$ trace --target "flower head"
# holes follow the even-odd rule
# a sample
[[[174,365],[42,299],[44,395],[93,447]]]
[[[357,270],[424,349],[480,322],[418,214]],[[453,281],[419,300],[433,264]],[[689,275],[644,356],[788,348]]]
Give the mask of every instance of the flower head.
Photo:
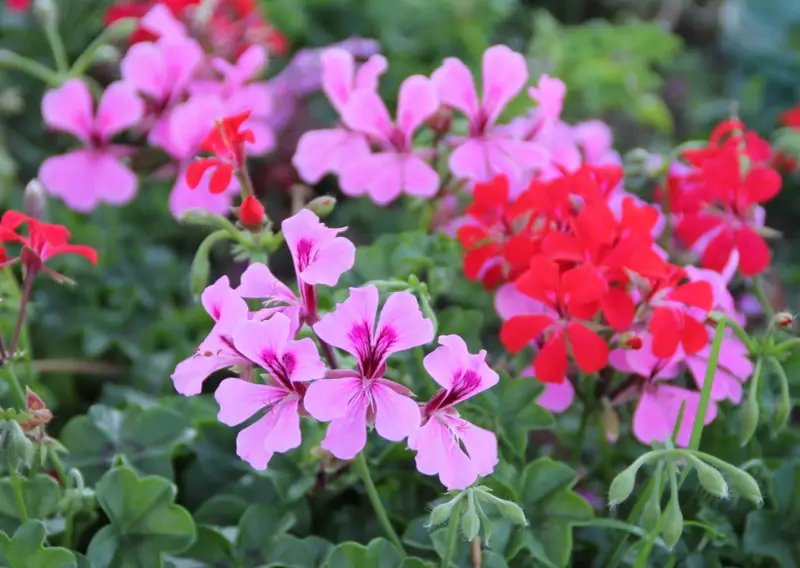
[[[197,188],[207,170],[214,169],[210,179],[209,189],[212,194],[218,194],[224,192],[229,186],[235,172],[239,172],[244,166],[245,160],[245,149],[244,144],[248,142],[253,143],[255,139],[252,130],[239,130],[250,115],[250,111],[224,118],[217,123],[200,145],[202,149],[214,154],[214,158],[205,158],[199,159],[190,164],[186,172],[186,178],[188,186],[193,189]]]

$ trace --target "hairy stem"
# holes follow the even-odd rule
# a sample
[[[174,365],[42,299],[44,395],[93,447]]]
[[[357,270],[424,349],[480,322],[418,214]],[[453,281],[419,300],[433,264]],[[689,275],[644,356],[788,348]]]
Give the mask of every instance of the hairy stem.
[[[458,537],[458,527],[462,509],[464,505],[463,500],[459,500],[455,505],[451,514],[448,529],[446,544],[445,553],[442,559],[441,568],[450,568],[457,547]]]

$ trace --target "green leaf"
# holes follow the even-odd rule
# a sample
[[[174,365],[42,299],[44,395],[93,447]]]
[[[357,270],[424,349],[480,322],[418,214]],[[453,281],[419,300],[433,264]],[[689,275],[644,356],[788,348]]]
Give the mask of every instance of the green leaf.
[[[394,545],[384,538],[373,539],[366,547],[354,542],[346,542],[339,545],[333,550],[325,565],[325,568],[398,568],[403,565],[402,557]]]
[[[58,483],[51,476],[44,474],[38,474],[32,478],[21,478],[23,497],[29,517],[37,519],[46,519],[56,512],[61,493]],[[0,479],[0,530],[10,534],[20,525],[20,521],[10,478]]]
[[[124,455],[133,467],[145,474],[153,474],[172,479],[173,475],[171,460],[175,447],[190,440],[194,435],[194,431],[186,427],[186,419],[179,414],[163,407],[156,407],[145,410],[137,407],[132,407],[122,411],[102,405],[91,406],[87,415],[78,416],[69,421],[62,431],[61,440],[70,451],[65,458],[65,466],[79,468],[88,484],[93,484],[109,469],[117,455]]]
[[[44,524],[34,519],[23,525],[14,533],[13,538],[9,538],[6,533],[0,533],[0,565],[6,568],[77,568],[78,564],[73,553],[65,548],[57,547],[43,547],[46,531]]]
[[[235,566],[234,562],[231,542],[221,533],[211,527],[201,526],[197,530],[197,538],[192,546],[181,555],[181,559],[188,559],[196,561],[196,565],[210,568],[219,568]]]
[[[98,503],[109,518],[110,524],[99,531],[90,543],[87,555],[95,568],[158,568],[163,566],[162,554],[183,552],[195,541],[196,531],[192,517],[184,508],[174,504],[176,487],[166,479],[154,476],[139,478],[133,469],[126,467],[117,467],[105,474],[96,487]]]
[[[320,568],[329,556],[334,545],[329,542],[314,536],[301,539],[291,535],[281,535],[272,542],[265,556],[267,562],[265,566],[285,568]]]
[[[788,524],[783,516],[775,512],[762,511],[756,510],[749,513],[746,520],[742,543],[743,551],[750,556],[770,558],[776,561],[781,568],[800,568],[800,549],[797,545],[797,524],[794,522],[794,528]]]

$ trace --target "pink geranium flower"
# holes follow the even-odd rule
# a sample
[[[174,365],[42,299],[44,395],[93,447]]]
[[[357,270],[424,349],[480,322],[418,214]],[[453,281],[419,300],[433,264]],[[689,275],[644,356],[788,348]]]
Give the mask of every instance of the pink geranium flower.
[[[260,384],[236,378],[229,378],[222,381],[215,393],[215,397],[220,406],[218,420],[231,427],[240,424],[261,411],[267,411],[255,422],[238,433],[236,445],[238,455],[256,469],[265,470],[273,453],[282,453],[299,446],[301,442],[300,419],[300,408],[306,387],[305,382],[320,378],[325,374],[325,368],[312,339],[306,338],[295,341],[291,322],[285,315],[278,313],[266,321],[241,323],[233,332],[233,343],[237,351],[267,372],[265,376],[266,384]]]
[[[234,347],[232,335],[234,329],[240,324],[249,321],[250,315],[247,304],[231,287],[227,276],[223,276],[212,285],[206,288],[201,296],[202,304],[215,323],[210,333],[201,343],[195,354],[179,363],[171,377],[177,392],[186,396],[200,394],[203,383],[211,373],[237,365],[251,366],[251,362]]]
[[[121,205],[131,200],[136,193],[138,184],[135,174],[117,158],[124,148],[111,144],[111,139],[117,134],[137,124],[143,116],[143,104],[132,89],[119,82],[110,84],[102,96],[95,115],[90,90],[80,79],[69,79],[61,87],[47,92],[42,99],[42,113],[45,124],[50,128],[73,134],[84,144],[83,148],[62,155],[49,158],[41,166],[38,177],[47,192],[63,200],[67,206],[77,211],[89,212],[101,203]]]
[[[317,184],[325,174],[338,174],[340,178],[340,185],[350,191],[353,185],[343,170],[343,166],[349,161],[360,160],[370,154],[369,145],[365,136],[344,127],[308,131],[300,137],[292,163],[300,176],[306,183]],[[378,79],[387,70],[387,61],[382,55],[373,55],[357,69],[353,55],[347,50],[338,47],[326,49],[321,56],[322,90],[336,111],[341,115],[355,90],[363,90],[376,91],[378,84]]]
[[[406,79],[402,84],[399,92],[396,125],[392,120],[384,103],[374,90],[364,89],[354,91],[342,112],[343,121],[349,128],[366,136],[381,148],[379,152],[350,158],[342,172],[342,191],[351,196],[366,194],[378,205],[387,205],[403,193],[419,197],[432,197],[437,193],[439,186],[439,174],[413,149],[413,137],[416,130],[440,107],[434,84],[427,78],[417,74]]]
[[[235,291],[243,298],[262,300],[263,309],[259,311],[259,319],[267,319],[278,313],[286,315],[292,322],[295,333],[300,328],[301,322],[302,300],[296,296],[292,290],[277,278],[265,264],[259,263],[254,263],[249,265],[241,277],[240,284]]]
[[[436,86],[442,103],[464,113],[469,121],[469,132],[466,138],[452,139],[457,146],[450,157],[449,166],[455,176],[476,181],[487,181],[498,174],[504,174],[513,182],[518,181],[524,171],[544,164],[547,160],[547,153],[539,144],[511,136],[509,131],[496,128],[496,122],[505,106],[521,91],[528,78],[527,66],[524,56],[503,45],[489,47],[484,53],[482,65],[483,99],[479,100],[472,74],[466,65],[458,59],[448,58],[432,75],[432,81]]]
[[[383,377],[387,358],[392,354],[431,342],[434,333],[432,322],[424,318],[415,297],[410,292],[397,292],[389,296],[375,325],[378,308],[378,289],[373,285],[350,289],[350,297],[313,326],[320,339],[335,347],[345,350],[356,358],[358,365],[350,377],[319,380],[310,385],[305,398],[305,408],[315,419],[331,422],[321,446],[340,459],[353,459],[366,445],[366,426],[373,422],[379,435],[390,441],[401,441],[420,426],[420,411],[418,405],[410,398],[408,389]]]
[[[470,354],[464,339],[455,335],[446,335],[439,338],[439,347],[424,358],[423,363],[426,370],[442,388],[423,408],[423,425],[409,436],[408,444],[411,449],[417,451],[416,462],[418,470],[425,475],[438,475],[441,482],[450,490],[465,489],[474,483],[479,476],[490,475],[498,461],[497,440],[494,433],[478,427],[460,417],[455,409],[455,405],[497,384],[499,377],[485,362],[486,351],[481,351],[476,355]]]

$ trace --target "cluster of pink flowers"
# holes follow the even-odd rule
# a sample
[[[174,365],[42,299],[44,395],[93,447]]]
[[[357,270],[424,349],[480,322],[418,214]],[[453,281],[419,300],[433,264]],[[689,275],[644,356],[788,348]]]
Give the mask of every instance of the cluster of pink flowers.
[[[417,298],[409,291],[392,292],[379,310],[379,290],[373,285],[350,289],[350,296],[327,315],[318,313],[317,286],[334,286],[354,264],[355,246],[340,234],[345,228],[328,228],[310,210],[304,210],[282,222],[282,230],[294,262],[298,293],[276,278],[265,264],[253,263],[246,269],[237,288],[224,276],[204,291],[201,302],[216,324],[195,354],[179,364],[172,377],[176,390],[183,395],[199,395],[207,376],[218,370],[236,368],[240,377],[224,379],[214,394],[220,406],[219,421],[234,426],[259,417],[237,436],[237,454],[257,469],[265,469],[272,455],[296,448],[301,444],[300,416],[307,416],[330,425],[321,446],[339,459],[350,460],[365,448],[368,425],[372,425],[380,436],[395,443],[408,438],[408,447],[417,452],[417,468],[424,474],[437,475],[448,489],[463,489],[492,471],[498,460],[496,435],[464,420],[453,407],[497,383],[499,377],[485,362],[486,353],[470,354],[463,339],[454,335],[439,336],[439,346],[424,358],[424,367],[441,389],[426,405],[415,402],[410,388],[386,378],[387,361],[393,354],[430,343],[434,338],[433,322],[423,316]],[[334,349],[343,350],[355,359],[355,368],[340,368]],[[251,312],[245,299],[259,299],[263,307]],[[304,326],[308,326],[314,337],[297,338]]]

